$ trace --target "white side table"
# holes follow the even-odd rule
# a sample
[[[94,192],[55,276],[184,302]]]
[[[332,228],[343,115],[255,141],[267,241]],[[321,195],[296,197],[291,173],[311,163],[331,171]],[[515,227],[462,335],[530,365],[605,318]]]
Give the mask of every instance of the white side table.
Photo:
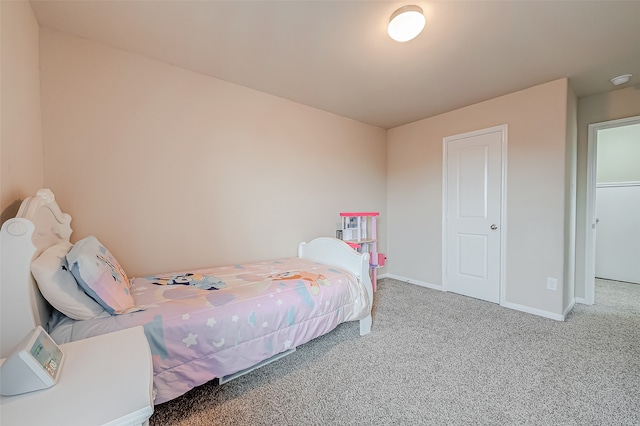
[[[153,412],[152,383],[153,379],[151,353],[142,327],[133,328],[60,345],[65,357],[58,382],[51,388],[14,396],[0,396],[0,422],[1,426],[44,425],[86,426],[93,425],[146,425]]]

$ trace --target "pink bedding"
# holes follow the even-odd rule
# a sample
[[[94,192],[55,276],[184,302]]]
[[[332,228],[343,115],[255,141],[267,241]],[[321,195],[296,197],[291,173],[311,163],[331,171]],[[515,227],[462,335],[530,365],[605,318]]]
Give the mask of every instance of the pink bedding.
[[[369,314],[369,303],[365,288],[353,275],[333,267],[298,258],[286,258],[276,260],[193,271],[149,277],[132,279],[132,293],[138,307],[145,308],[140,312],[84,321],[64,319],[50,332],[59,343],[89,337],[143,324],[153,357],[156,404],[172,399],[201,384],[242,370],[330,331],[342,322],[362,319]]]

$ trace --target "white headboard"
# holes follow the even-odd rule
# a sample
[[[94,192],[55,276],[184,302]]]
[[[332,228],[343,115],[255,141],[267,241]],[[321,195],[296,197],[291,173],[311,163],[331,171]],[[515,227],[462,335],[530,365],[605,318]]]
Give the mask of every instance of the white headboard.
[[[52,309],[41,294],[30,271],[31,261],[46,249],[60,242],[69,241],[72,230],[70,226],[71,218],[68,214],[62,213],[55,200],[54,194],[48,189],[40,189],[35,196],[27,198],[23,201],[15,218],[5,221],[0,231],[0,357],[6,357],[28,333],[38,324],[45,328]]]

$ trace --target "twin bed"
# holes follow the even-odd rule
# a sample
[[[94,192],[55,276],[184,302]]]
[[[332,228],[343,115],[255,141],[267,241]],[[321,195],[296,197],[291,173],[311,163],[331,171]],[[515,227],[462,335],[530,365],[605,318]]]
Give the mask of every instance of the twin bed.
[[[0,233],[2,260],[0,288],[2,350],[4,355],[36,325],[42,325],[59,344],[142,325],[153,356],[155,404],[165,402],[213,379],[224,382],[291,352],[298,346],[332,330],[339,324],[348,321],[360,320],[360,335],[369,334],[371,326],[372,285],[369,274],[369,255],[357,253],[342,241],[332,238],[320,238],[299,245],[297,257],[141,277],[128,277],[109,250],[94,237],[88,236],[72,245],[69,241],[71,217],[60,210],[51,191],[42,188],[35,196],[24,200],[16,217],[5,222]]]

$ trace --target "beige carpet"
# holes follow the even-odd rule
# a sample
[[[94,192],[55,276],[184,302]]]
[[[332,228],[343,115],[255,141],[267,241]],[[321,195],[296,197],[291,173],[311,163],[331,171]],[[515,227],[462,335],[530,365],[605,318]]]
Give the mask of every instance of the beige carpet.
[[[179,398],[156,407],[150,423],[154,425],[534,425],[640,425],[640,286],[626,283],[597,281],[595,306],[577,305],[565,323],[550,320],[458,295],[428,289],[385,278],[380,282],[375,300],[373,331],[369,336],[359,337],[357,323],[343,324],[327,335],[300,347],[292,355],[222,386],[207,383]]]

